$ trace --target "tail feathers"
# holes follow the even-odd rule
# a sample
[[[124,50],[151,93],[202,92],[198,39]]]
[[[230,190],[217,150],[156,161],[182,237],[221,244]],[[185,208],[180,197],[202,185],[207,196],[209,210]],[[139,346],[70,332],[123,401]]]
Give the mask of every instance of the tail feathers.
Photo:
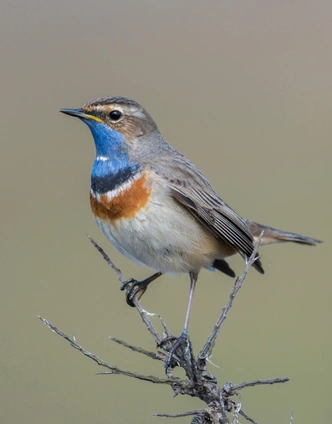
[[[255,240],[259,239],[258,238],[263,230],[264,232],[262,239],[261,245],[264,245],[281,242],[292,242],[300,244],[308,245],[313,246],[322,242],[323,241],[313,238],[294,233],[282,231],[277,229],[260,224],[255,222],[248,219],[244,219],[249,228],[252,233]]]
[[[292,242],[300,244],[314,246],[317,244],[322,243],[322,241],[314,238],[309,237],[294,233],[282,231],[277,229],[260,224],[255,222],[248,219],[244,219],[252,234],[256,242],[258,240],[263,230],[264,232],[262,239],[261,245],[265,245],[274,243],[285,242]],[[237,275],[235,273],[224,259],[216,259],[213,264],[213,268],[218,270],[231,277],[235,277]],[[265,274],[261,264],[259,258],[253,263],[253,267],[260,273]]]

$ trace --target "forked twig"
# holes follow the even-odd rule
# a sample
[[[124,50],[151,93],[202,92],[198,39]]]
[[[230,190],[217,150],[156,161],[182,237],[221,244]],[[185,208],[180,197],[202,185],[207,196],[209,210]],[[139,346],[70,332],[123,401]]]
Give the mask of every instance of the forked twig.
[[[105,361],[94,354],[88,351],[78,344],[75,338],[72,339],[43,317],[39,316],[37,317],[50,329],[55,333],[65,339],[74,348],[78,350],[86,356],[95,361],[98,365],[104,367],[110,371],[103,373],[112,374],[118,374],[123,375],[137,379],[151,382],[157,384],[166,384],[171,385],[175,383],[178,383],[179,379],[175,377],[171,378],[161,378],[153,376],[148,376],[144,375],[124,369],[118,367]]]

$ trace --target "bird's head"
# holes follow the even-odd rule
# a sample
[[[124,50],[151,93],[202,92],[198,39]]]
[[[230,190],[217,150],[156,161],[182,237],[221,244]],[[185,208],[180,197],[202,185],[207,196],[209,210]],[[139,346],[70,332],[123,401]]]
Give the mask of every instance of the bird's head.
[[[60,112],[79,118],[89,126],[95,142],[97,151],[97,155],[106,153],[106,150],[113,150],[118,148],[127,149],[140,142],[140,139],[146,140],[159,133],[156,125],[152,118],[141,105],[134,101],[123,97],[104,97],[88,103],[77,109],[60,109]]]

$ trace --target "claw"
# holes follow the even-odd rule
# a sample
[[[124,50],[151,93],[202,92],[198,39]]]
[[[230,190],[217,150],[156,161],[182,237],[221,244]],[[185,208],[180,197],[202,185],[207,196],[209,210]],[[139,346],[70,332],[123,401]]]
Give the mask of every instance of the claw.
[[[159,272],[157,273],[156,273],[150,277],[144,280],[137,280],[133,278],[131,278],[123,282],[120,288],[121,290],[122,291],[126,289],[126,301],[129,306],[134,307],[135,307],[135,305],[133,301],[136,295],[138,299],[140,299],[147,289],[148,285],[162,274]]]
[[[185,349],[188,347],[189,343],[189,338],[188,333],[186,329],[184,329],[181,334],[178,338],[174,337],[168,337],[163,340],[161,344],[163,344],[169,341],[175,340],[176,338],[176,341],[173,346],[169,353],[168,359],[165,363],[165,371],[167,372],[168,368],[172,367],[173,368],[172,362],[174,361],[174,356],[179,348],[182,347]]]
[[[122,291],[130,284],[137,281],[138,280],[136,280],[133,278],[129,278],[129,279],[123,282],[120,288],[121,292]]]
[[[129,306],[134,307],[135,307],[135,305],[133,301],[136,296],[139,300],[141,297],[145,292],[147,288],[149,283],[146,282],[146,280],[141,281],[131,278],[123,282],[123,283],[120,289],[122,291],[126,289],[126,301]]]

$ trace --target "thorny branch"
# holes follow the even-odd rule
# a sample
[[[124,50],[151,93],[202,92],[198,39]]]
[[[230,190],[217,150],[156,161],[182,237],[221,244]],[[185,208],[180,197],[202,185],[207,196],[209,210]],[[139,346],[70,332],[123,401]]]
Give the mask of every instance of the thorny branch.
[[[189,416],[194,416],[190,423],[195,424],[237,424],[239,414],[252,423],[257,424],[255,420],[250,417],[243,411],[241,401],[235,402],[232,397],[238,395],[238,391],[246,387],[267,384],[283,383],[289,380],[288,377],[265,380],[256,380],[233,384],[229,382],[225,383],[223,387],[218,387],[217,380],[207,369],[207,359],[211,356],[214,345],[221,328],[232,305],[236,295],[242,286],[248,272],[255,259],[262,237],[262,233],[251,256],[247,261],[243,274],[236,279],[227,303],[222,309],[219,317],[211,333],[203,347],[200,351],[197,359],[195,358],[190,340],[186,348],[180,346],[173,356],[170,366],[166,371],[166,378],[141,374],[120,368],[100,358],[96,355],[88,351],[79,344],[74,336],[72,339],[47,320],[39,316],[40,320],[51,330],[66,340],[73,347],[105,369],[101,374],[118,374],[133,378],[158,384],[171,385],[175,395],[184,394],[203,400],[207,405],[206,409],[186,412],[178,414],[153,414],[158,417],[175,418]],[[140,353],[152,359],[166,363],[170,352],[177,340],[171,333],[163,319],[159,316],[165,334],[160,335],[153,325],[148,312],[143,309],[137,297],[134,297],[133,302],[145,326],[152,336],[157,346],[155,353],[133,345],[114,337],[110,337],[111,340],[135,352]],[[119,280],[123,285],[126,280],[120,269],[116,267],[105,252],[89,235],[89,240],[100,253],[108,264],[116,273]],[[177,366],[183,368],[186,374],[187,379],[181,379],[172,375],[172,370]],[[234,411],[231,419],[229,413]],[[291,424],[294,419],[291,414]]]

